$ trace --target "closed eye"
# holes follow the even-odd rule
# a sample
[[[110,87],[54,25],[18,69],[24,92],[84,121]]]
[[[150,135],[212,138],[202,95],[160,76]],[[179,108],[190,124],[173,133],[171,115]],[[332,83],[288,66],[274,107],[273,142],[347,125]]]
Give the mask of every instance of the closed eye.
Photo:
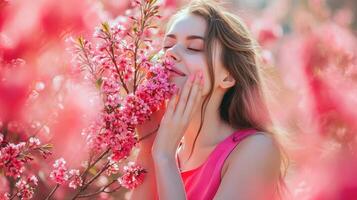
[[[187,48],[188,50],[197,52],[201,52],[203,50],[199,49],[191,48]],[[166,50],[172,47],[170,46],[164,46],[163,49]]]
[[[187,49],[192,51],[201,52],[203,50],[191,48],[187,48]]]

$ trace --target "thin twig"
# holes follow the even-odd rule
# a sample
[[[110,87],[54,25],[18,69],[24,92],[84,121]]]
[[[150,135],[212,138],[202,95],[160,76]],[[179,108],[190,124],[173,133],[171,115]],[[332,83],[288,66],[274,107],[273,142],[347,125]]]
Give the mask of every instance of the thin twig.
[[[95,192],[88,194],[80,195],[76,198],[82,198],[94,196],[102,192],[105,192],[106,193],[105,189],[106,189],[111,185],[116,182],[116,180],[112,180],[112,182],[111,182],[105,186],[103,187],[99,190]]]
[[[112,193],[116,191],[121,188],[123,187],[121,186],[119,186],[110,191],[102,191],[105,193]]]
[[[155,130],[150,133],[146,135],[141,138],[139,138],[137,142],[139,143],[141,141],[145,139],[153,134],[157,132],[160,126],[159,124],[158,126]]]
[[[52,190],[48,196],[47,196],[45,200],[50,200],[50,199],[58,188],[59,188],[59,186],[61,185],[57,184],[56,185]]]
[[[91,168],[105,156],[110,150],[109,148],[101,154],[93,163],[89,164],[85,171],[80,175],[82,177],[82,179],[85,175],[89,170]]]
[[[78,198],[79,195],[88,188],[90,184],[98,178],[110,165],[109,166],[110,161],[107,161],[106,163],[101,170],[86,183],[81,187],[77,193],[72,199],[73,200],[77,198]]]
[[[112,61],[116,70],[118,74],[123,87],[125,90],[128,95],[130,91],[129,90],[126,85],[122,76],[117,65],[115,58],[113,45],[111,45],[110,48],[111,53],[109,53]]]
[[[17,192],[12,195],[9,199],[10,200],[14,199],[17,195],[19,192],[18,190]]]

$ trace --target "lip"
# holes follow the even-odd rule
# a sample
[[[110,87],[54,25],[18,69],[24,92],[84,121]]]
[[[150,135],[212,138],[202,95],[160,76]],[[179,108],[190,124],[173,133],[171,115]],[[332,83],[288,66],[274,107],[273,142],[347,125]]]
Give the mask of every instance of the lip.
[[[186,76],[186,74],[179,70],[173,66],[172,65],[171,69],[168,69],[168,70],[181,76]]]

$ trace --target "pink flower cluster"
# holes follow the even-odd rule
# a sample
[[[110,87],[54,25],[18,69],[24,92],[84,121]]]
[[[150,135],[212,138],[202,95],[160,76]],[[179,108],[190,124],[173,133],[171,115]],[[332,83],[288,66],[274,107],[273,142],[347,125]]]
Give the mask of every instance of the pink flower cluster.
[[[110,161],[109,166],[105,172],[106,175],[109,176],[119,173],[120,169],[118,163],[114,162],[115,161]]]
[[[23,200],[27,200],[32,198],[35,190],[38,185],[38,180],[36,176],[33,175],[26,178],[22,178],[17,181],[15,185],[16,189],[15,193],[12,195],[8,193],[3,194],[0,196],[0,200],[7,200],[12,199],[17,196],[19,199]]]
[[[357,58],[356,54],[357,50],[357,41],[355,36],[347,29],[333,23],[326,23],[311,30],[310,34],[298,35],[284,44],[283,48],[291,49],[294,53],[282,52],[280,56],[281,66],[288,66],[292,59],[297,67],[284,69],[284,77],[293,90],[299,91],[300,96],[298,97],[302,105],[299,109],[305,108],[299,111],[299,120],[301,124],[306,124],[309,129],[316,128],[315,132],[328,137],[332,136],[339,139],[351,137],[356,134],[357,126],[355,122],[357,118],[357,112],[350,108],[357,103],[356,99],[356,91]],[[338,130],[342,130],[342,134],[339,134]],[[315,126],[310,126],[313,121]],[[346,139],[350,142],[354,139]]]
[[[68,181],[68,172],[66,166],[65,167],[66,162],[63,158],[59,158],[61,159],[56,160],[54,164],[53,163],[54,170],[52,170],[50,174],[50,178],[56,182],[58,184],[62,184]]]
[[[31,153],[40,152],[42,156],[46,158],[50,153],[47,145],[41,145],[39,138],[32,137],[26,142],[21,142],[17,144],[11,143],[4,141],[4,137],[1,133],[0,135],[0,169],[4,170],[6,176],[9,176],[15,178],[19,178],[26,168],[24,167],[29,161],[33,160]]]
[[[71,188],[75,189],[78,187],[82,186],[83,182],[81,177],[80,174],[79,170],[75,169],[68,170],[66,166],[66,161],[62,158],[58,159],[57,159],[53,165],[54,169],[51,171],[50,176],[51,179],[58,184],[61,185],[69,181],[70,181],[68,185]]]
[[[69,183],[69,187],[75,189],[78,187],[82,186],[83,182],[81,177],[80,175],[80,171],[77,169],[71,169],[69,172],[70,181]]]
[[[35,190],[35,188],[38,184],[38,180],[36,176],[32,176],[25,179],[21,178],[15,185],[18,191],[17,194],[18,197],[23,200],[30,199],[32,198]]]
[[[133,189],[135,188],[143,182],[145,175],[146,171],[141,167],[137,165],[132,162],[129,162],[127,166],[124,166],[123,173],[123,175],[117,179],[120,185],[128,189]]]
[[[0,153],[0,168],[2,168],[5,170],[5,174],[6,176],[10,176],[18,179],[23,172],[25,168],[24,166],[27,160],[22,158],[21,153],[25,148],[25,144],[26,143],[22,142],[18,144],[15,144],[11,143],[1,148]]]
[[[159,57],[151,45],[151,40],[145,39],[144,30],[149,30],[144,23],[142,31],[131,28],[145,17],[125,17],[112,23],[104,23],[94,32],[95,44],[82,38],[79,38],[75,54],[76,65],[83,69],[87,68],[87,78],[99,86],[104,108],[102,113],[92,125],[83,131],[91,148],[99,152],[109,148],[112,153],[109,159],[115,162],[127,157],[136,143],[135,132],[135,127],[149,119],[150,115],[157,110],[164,101],[169,98],[176,90],[174,84],[169,83],[169,73],[166,69],[170,67],[173,63]],[[153,59],[155,54],[157,60]]]
[[[97,119],[87,128],[82,133],[86,138],[89,147],[96,155],[108,150],[109,154],[105,156],[110,164],[105,171],[106,175],[118,174],[118,167],[115,163],[128,157],[131,151],[137,142],[135,127],[149,119],[151,114],[159,109],[165,100],[169,99],[176,90],[176,86],[169,82],[169,73],[168,69],[173,63],[160,56],[153,42],[149,37],[154,36],[153,25],[150,20],[156,17],[159,18],[158,11],[158,6],[154,6],[155,1],[135,1],[133,6],[138,6],[132,10],[134,15],[118,17],[115,21],[101,24],[96,30],[91,41],[79,37],[74,49],[74,58],[75,66],[81,71],[85,71],[83,79],[94,83],[98,89],[98,95],[103,102],[103,108]],[[121,179],[125,186],[130,187],[138,185],[142,179],[140,168],[128,167],[127,174]],[[59,185],[66,181],[66,168],[62,159],[51,176]]]
[[[118,161],[128,156],[131,150],[136,145],[135,130],[135,126],[144,122],[148,119],[151,114],[157,110],[164,100],[169,98],[175,90],[175,85],[168,83],[168,72],[164,69],[162,65],[155,65],[150,68],[151,77],[143,84],[139,85],[135,94],[133,93],[128,94],[125,98],[119,98],[119,94],[116,94],[118,102],[115,102],[116,107],[111,107],[110,112],[103,112],[100,118],[85,131],[89,145],[94,149],[98,151],[110,148],[112,152],[110,159],[113,161]],[[109,86],[118,86],[114,84],[110,85],[104,81],[103,86],[104,92],[105,94],[107,88],[109,93],[114,90],[116,90]],[[115,104],[109,101],[106,105],[113,105]]]

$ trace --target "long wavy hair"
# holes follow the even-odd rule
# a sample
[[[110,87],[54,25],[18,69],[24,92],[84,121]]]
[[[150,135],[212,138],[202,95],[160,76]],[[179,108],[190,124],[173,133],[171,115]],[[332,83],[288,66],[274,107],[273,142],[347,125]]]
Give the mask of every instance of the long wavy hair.
[[[277,191],[277,198],[282,198],[282,188],[287,189],[284,180],[288,163],[288,157],[276,137],[273,130],[272,122],[266,102],[265,97],[265,92],[263,84],[264,74],[259,61],[259,47],[246,26],[239,17],[227,11],[220,5],[217,2],[204,0],[194,0],[174,15],[172,16],[167,25],[167,29],[178,16],[182,14],[192,14],[201,17],[206,20],[207,26],[205,37],[205,54],[207,61],[211,84],[209,93],[203,102],[201,109],[201,120],[198,132],[193,143],[193,149],[201,130],[205,115],[204,114],[208,103],[213,92],[212,84],[215,82],[214,72],[213,57],[216,42],[219,42],[221,46],[220,58],[225,68],[236,81],[236,84],[226,91],[220,104],[219,110],[221,119],[236,129],[243,129],[252,128],[269,135],[273,138],[280,151],[281,163],[281,171]],[[188,159],[192,156],[192,150]]]

